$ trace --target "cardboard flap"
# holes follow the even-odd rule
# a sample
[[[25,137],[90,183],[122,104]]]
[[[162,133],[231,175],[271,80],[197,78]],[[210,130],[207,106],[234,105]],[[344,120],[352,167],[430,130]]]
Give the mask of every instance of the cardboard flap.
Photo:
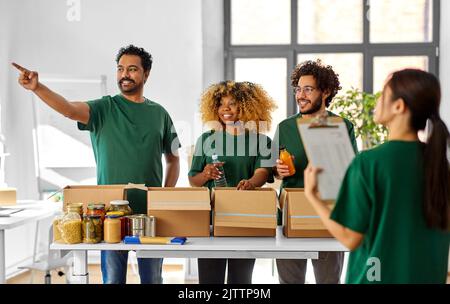
[[[311,204],[307,199],[303,191],[288,191],[287,196],[287,205],[290,228],[294,230],[299,229],[306,229],[310,230],[325,229],[320,218]],[[334,202],[328,200],[326,203],[330,208],[334,205]]]
[[[192,201],[183,201],[179,200],[181,201],[153,201],[148,207],[149,210],[207,210],[207,211],[211,210],[211,208],[209,202],[202,201],[198,202]]]
[[[283,188],[279,198],[280,209],[284,210],[283,209],[287,199],[288,199],[288,194],[292,193],[303,192],[304,192],[304,189],[302,188]]]
[[[308,230],[319,230],[324,229],[324,226],[321,221],[319,217],[315,218],[292,218],[291,216],[291,219],[290,224],[291,222],[290,228],[294,230],[301,230],[299,229]]]
[[[276,213],[276,208],[277,198],[275,190],[270,188],[263,188],[255,190],[237,190],[234,188],[224,188],[219,190],[217,189],[214,190],[214,195],[215,211],[219,213],[231,213],[264,214],[271,215]]]
[[[64,211],[68,203],[83,203],[85,210],[88,203],[104,203],[108,207],[111,200],[120,200],[124,199],[126,195],[124,190],[127,185],[94,185],[96,186],[88,185],[77,185],[75,186],[69,186],[65,187],[63,191],[64,205]]]
[[[148,193],[148,210],[203,210],[207,211],[211,210],[209,191],[207,188],[176,188],[172,187],[160,188],[150,187]]]
[[[129,183],[123,188],[126,189],[137,189],[141,190],[146,191],[149,189],[144,185],[146,184],[137,184]]]
[[[214,190],[214,226],[231,227],[258,228],[276,228],[277,224],[277,201],[276,190],[269,188],[260,188],[248,191],[237,190],[234,188],[218,188]]]
[[[265,214],[246,214],[224,213],[215,213],[214,218],[215,226],[226,227],[232,227],[255,228],[270,228],[275,229],[277,226],[277,219],[276,214],[269,215]]]

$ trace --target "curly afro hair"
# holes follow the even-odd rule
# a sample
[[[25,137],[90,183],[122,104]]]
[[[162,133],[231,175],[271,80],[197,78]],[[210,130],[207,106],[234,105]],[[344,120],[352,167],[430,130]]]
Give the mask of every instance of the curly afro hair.
[[[129,45],[121,48],[118,53],[116,57],[116,61],[118,65],[120,58],[124,55],[135,55],[140,57],[141,59],[141,63],[145,72],[147,72],[151,70],[153,59],[150,53],[149,53],[144,49],[133,45]]]
[[[291,85],[295,88],[298,84],[299,79],[303,76],[313,76],[317,83],[318,88],[323,92],[329,92],[330,96],[326,100],[326,108],[330,105],[333,99],[341,88],[338,76],[333,70],[332,66],[327,66],[323,65],[321,60],[317,59],[316,61],[306,61],[302,63],[297,65],[291,75]]]
[[[203,123],[207,123],[213,121],[219,121],[223,125],[219,117],[218,111],[222,97],[232,96],[238,105],[239,112],[238,116],[239,120],[245,124],[248,130],[256,132],[266,132],[270,130],[270,126],[272,121],[271,112],[277,108],[276,103],[260,85],[249,82],[224,81],[219,83],[211,85],[202,95],[200,103],[200,111]],[[255,122],[253,123],[246,124],[249,122]]]

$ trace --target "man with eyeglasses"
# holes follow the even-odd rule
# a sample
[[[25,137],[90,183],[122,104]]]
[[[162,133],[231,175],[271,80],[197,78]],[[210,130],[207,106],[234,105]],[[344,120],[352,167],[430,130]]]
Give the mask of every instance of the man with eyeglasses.
[[[296,66],[291,76],[291,82],[299,109],[299,113],[286,119],[279,124],[275,136],[275,147],[285,147],[292,155],[296,171],[295,175],[290,176],[288,166],[278,159],[273,171],[276,178],[282,180],[280,191],[284,188],[304,188],[304,182],[303,173],[308,164],[308,160],[298,131],[296,120],[300,117],[311,118],[323,115],[337,116],[327,110],[333,99],[341,88],[338,76],[330,66],[323,65],[321,61],[307,61]],[[316,280],[316,284],[339,284],[344,258],[344,252],[320,252],[318,260],[312,260]],[[280,284],[304,284],[307,266],[307,259],[277,259],[277,265]],[[355,152],[358,152],[352,123],[344,119]]]

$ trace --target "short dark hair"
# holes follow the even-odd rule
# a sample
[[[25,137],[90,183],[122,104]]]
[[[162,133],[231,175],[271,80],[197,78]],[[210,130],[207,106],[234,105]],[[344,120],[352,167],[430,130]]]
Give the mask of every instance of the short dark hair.
[[[332,100],[336,95],[341,88],[338,76],[333,70],[332,66],[324,66],[319,58],[315,61],[306,61],[297,65],[291,75],[291,85],[295,88],[298,84],[299,79],[303,76],[313,76],[317,83],[318,88],[323,92],[329,92],[330,96],[326,100],[326,108],[331,104]]]
[[[121,48],[118,53],[116,58],[116,62],[119,63],[120,58],[124,55],[135,55],[140,57],[141,59],[141,63],[145,72],[150,71],[152,66],[152,62],[153,60],[151,54],[149,53],[144,49],[130,44],[130,45]]]

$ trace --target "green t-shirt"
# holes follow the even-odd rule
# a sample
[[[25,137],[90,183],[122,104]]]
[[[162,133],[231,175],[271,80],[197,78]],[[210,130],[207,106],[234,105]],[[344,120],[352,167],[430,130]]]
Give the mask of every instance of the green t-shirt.
[[[391,141],[373,149],[362,153],[355,158],[348,169],[342,184],[331,218],[345,227],[365,235],[362,244],[349,255],[346,283],[446,283],[450,234],[427,228],[423,211],[424,180],[423,157],[423,145],[417,142]]]
[[[274,140],[274,148],[285,146],[288,152],[295,157],[294,162],[296,173],[292,176],[284,178],[282,182],[280,191],[284,188],[304,188],[304,180],[303,173],[308,164],[308,160],[306,154],[298,129],[297,120],[302,115],[299,113],[288,118],[280,123],[277,128]],[[352,145],[356,154],[357,151],[357,146],[355,137],[353,124],[345,118],[344,120],[345,124],[346,124]],[[338,116],[328,111],[329,116],[336,117]],[[273,152],[278,154],[278,150]]]
[[[121,95],[112,96],[105,96],[100,99],[86,102],[90,108],[90,118],[87,124],[78,123],[78,129],[90,131],[90,135],[97,166],[97,181],[98,185],[113,184],[122,184],[133,183],[156,187],[162,187],[162,154],[175,152],[180,146],[177,135],[171,119],[166,110],[160,105],[147,99],[142,103],[135,103],[128,100]],[[147,200],[141,193],[139,201]],[[139,211],[145,211],[144,206],[140,206]],[[129,194],[134,195],[132,190]]]
[[[273,146],[273,152],[275,155],[279,155],[278,149],[282,146],[286,147],[287,151],[294,156],[294,164],[297,172],[292,176],[284,178],[281,184],[279,193],[281,194],[283,188],[304,188],[304,178],[303,174],[308,164],[308,160],[306,154],[298,129],[297,123],[297,119],[301,117],[301,113],[299,113],[286,119],[279,124],[276,131]],[[346,125],[355,154],[358,151],[355,137],[353,124],[345,118],[344,121]],[[278,225],[282,225],[282,213],[280,209],[278,211]],[[328,111],[329,116],[334,117],[338,117],[333,113]],[[275,162],[272,166],[276,166]]]
[[[271,139],[263,134],[258,134],[247,132],[244,134],[235,136],[226,132],[218,131],[219,132],[210,131],[202,134],[197,141],[191,167],[188,176],[194,176],[201,172],[207,164],[212,163],[212,154],[217,153],[219,161],[226,163],[223,166],[227,182],[229,187],[236,187],[239,182],[244,179],[250,179],[257,168],[266,168],[269,172],[269,183],[273,181],[271,163]],[[214,187],[214,181],[210,180],[204,185],[210,189]]]

